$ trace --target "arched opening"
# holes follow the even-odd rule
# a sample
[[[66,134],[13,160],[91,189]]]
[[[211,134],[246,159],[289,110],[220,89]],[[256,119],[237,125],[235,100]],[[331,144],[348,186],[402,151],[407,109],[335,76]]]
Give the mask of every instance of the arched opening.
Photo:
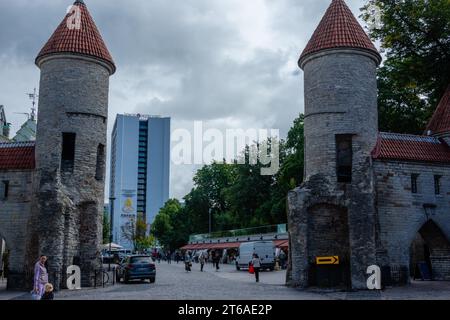
[[[329,287],[339,287],[348,288],[351,286],[350,267],[350,249],[348,219],[348,212],[346,208],[329,204],[321,204],[311,207],[308,211],[308,250],[309,270],[308,277],[310,286]],[[327,264],[318,264],[316,259],[323,257],[333,257]],[[337,257],[338,261],[334,258]]]
[[[410,250],[410,275],[413,279],[430,280],[450,280],[450,242],[442,231],[434,221],[430,220],[421,227],[412,243]]]

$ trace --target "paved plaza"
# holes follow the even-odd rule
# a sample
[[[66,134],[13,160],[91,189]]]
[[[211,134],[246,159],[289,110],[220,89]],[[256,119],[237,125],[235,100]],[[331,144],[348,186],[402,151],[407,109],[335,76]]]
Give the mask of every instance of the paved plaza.
[[[205,265],[205,272],[200,272],[199,264],[194,264],[192,273],[185,273],[183,263],[178,264],[174,263],[170,265],[162,261],[157,267],[157,280],[153,285],[148,282],[133,282],[129,284],[122,283],[99,289],[85,289],[78,291],[70,291],[66,290],[56,293],[56,300],[344,300],[364,300],[433,299],[446,300],[450,299],[450,282],[413,282],[410,286],[392,288],[379,292],[370,291],[348,292],[338,292],[330,290],[311,289],[304,291],[284,287],[285,271],[267,272],[261,273],[261,283],[256,283],[253,276],[245,271],[236,271],[233,265],[221,265],[220,271],[216,273],[211,264]],[[3,281],[0,285],[0,300],[30,300],[30,294],[23,292],[9,292],[5,290],[5,284]]]

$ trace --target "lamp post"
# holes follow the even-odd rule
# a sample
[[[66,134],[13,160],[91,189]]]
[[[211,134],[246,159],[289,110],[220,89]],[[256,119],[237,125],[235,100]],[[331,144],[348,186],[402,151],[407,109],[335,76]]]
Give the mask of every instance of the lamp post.
[[[115,197],[111,197],[109,198],[110,202],[110,223],[109,248],[109,253],[110,255],[108,261],[109,262],[108,271],[111,271],[111,256],[113,236],[113,227],[114,209],[114,203],[116,199]]]

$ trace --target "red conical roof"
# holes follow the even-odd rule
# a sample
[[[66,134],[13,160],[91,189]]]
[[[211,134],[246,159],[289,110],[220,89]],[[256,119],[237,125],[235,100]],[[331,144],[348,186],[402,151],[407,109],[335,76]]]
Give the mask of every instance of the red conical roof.
[[[431,131],[431,135],[437,135],[450,132],[450,85],[449,85],[436,110],[434,114],[427,127],[427,131]]]
[[[54,54],[67,53],[84,55],[94,57],[102,60],[110,66],[113,74],[116,68],[113,60],[89,12],[86,6],[82,0],[77,0],[74,4],[80,14],[80,24],[76,26],[77,17],[77,13],[72,10],[71,13],[68,13],[38,55],[36,59],[36,63],[39,67],[39,62],[43,57]]]
[[[379,62],[381,62],[381,56],[363,29],[346,4],[344,0],[333,0],[303,52],[300,57],[299,64],[300,65],[304,58],[311,54],[327,49],[340,48],[356,48],[366,50],[375,54],[378,58]]]

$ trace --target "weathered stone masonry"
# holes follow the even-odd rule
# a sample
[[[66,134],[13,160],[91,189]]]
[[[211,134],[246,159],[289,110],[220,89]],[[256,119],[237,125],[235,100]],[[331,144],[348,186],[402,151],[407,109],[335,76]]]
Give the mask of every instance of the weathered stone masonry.
[[[35,178],[35,174],[34,170],[0,170],[0,182],[7,181],[9,182],[8,198],[3,198],[3,187],[0,188],[0,238],[5,239],[7,249],[10,253],[9,260],[9,269],[8,288],[25,287],[25,280],[24,276],[26,268],[25,266],[26,262],[26,243],[28,231],[28,224],[31,213],[31,208],[33,197],[33,187]]]
[[[445,165],[439,164],[427,164],[415,162],[385,161],[376,160],[374,164],[376,175],[377,203],[379,224],[379,236],[385,255],[379,257],[379,265],[386,265],[392,268],[409,271],[411,266],[410,256],[411,245],[417,235],[430,220],[441,230],[444,236],[450,235],[450,164]],[[450,280],[450,247],[444,240],[443,244],[436,243],[431,249],[431,257],[432,269],[436,280]],[[418,174],[417,184],[418,188],[417,194],[411,193],[411,174]],[[435,194],[434,176],[441,176],[441,191],[439,195]],[[432,229],[427,233],[422,233],[423,238],[432,237],[439,234]],[[406,280],[409,274],[398,275]],[[428,205],[429,209],[424,209]],[[392,279],[397,281],[401,279]]]
[[[427,129],[434,137],[391,134],[378,134],[376,69],[381,57],[343,0],[334,0],[299,59],[299,66],[304,70],[305,98],[305,182],[288,194],[288,216],[290,240],[290,262],[287,278],[287,285],[303,288],[311,286],[344,287],[348,289],[366,289],[367,267],[374,264],[381,267],[383,285],[408,283],[419,262],[428,262],[434,280],[450,280],[450,148],[447,144],[450,134],[450,86]],[[340,264],[335,266],[319,266],[314,259],[325,256],[339,256]]]
[[[67,267],[74,264],[81,266],[82,287],[92,286],[102,278],[94,275],[101,269],[100,248],[102,237],[102,226],[106,157],[109,78],[117,69],[83,1],[76,0],[72,9],[79,12],[80,21],[79,28],[69,23],[68,19],[74,12],[68,13],[38,55],[35,62],[41,71],[37,135],[28,171],[16,171],[20,166],[20,155],[25,149],[19,146],[14,154],[0,147],[0,176],[10,179],[11,195],[0,208],[0,234],[11,248],[11,266],[12,276],[8,280],[9,288],[28,288],[32,286],[33,267],[40,255],[46,255],[48,259],[49,280],[58,289],[65,286]]]

